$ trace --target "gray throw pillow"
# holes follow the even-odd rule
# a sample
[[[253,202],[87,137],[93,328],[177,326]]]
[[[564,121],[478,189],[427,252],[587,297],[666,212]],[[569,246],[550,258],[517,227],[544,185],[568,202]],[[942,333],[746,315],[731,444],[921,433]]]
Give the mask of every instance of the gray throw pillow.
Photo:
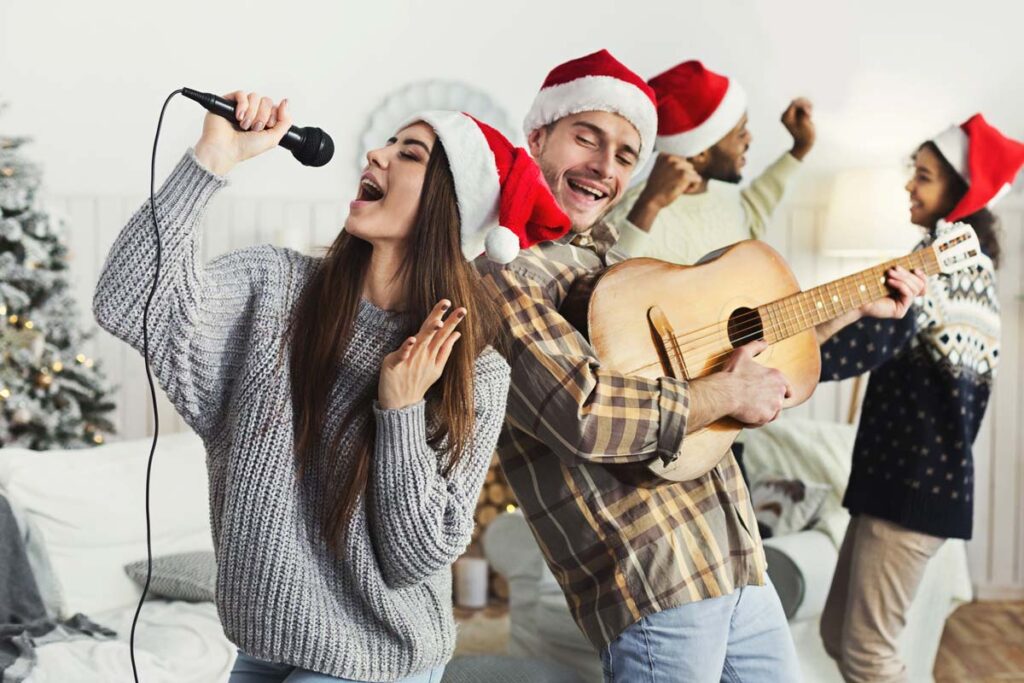
[[[149,592],[156,597],[194,602],[213,601],[215,596],[216,576],[216,561],[212,551],[197,551],[160,556],[153,559],[152,577]],[[143,559],[124,566],[129,577],[141,586],[145,586],[147,571],[147,560]]]
[[[442,678],[442,683],[480,683],[484,680],[488,683],[583,683],[574,671],[563,665],[551,662],[500,655],[473,655],[453,658],[447,665]]]
[[[806,586],[804,576],[795,562],[782,550],[766,544],[763,547],[767,565],[767,571],[782,605],[787,620],[793,618],[803,601],[805,596]]]

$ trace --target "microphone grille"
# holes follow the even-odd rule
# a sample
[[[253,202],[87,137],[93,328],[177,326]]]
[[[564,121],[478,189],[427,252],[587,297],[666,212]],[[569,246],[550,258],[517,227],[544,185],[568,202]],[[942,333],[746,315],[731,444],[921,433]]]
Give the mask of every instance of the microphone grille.
[[[322,129],[314,127],[306,127],[302,129],[303,135],[303,144],[293,151],[293,156],[304,165],[318,167],[325,165],[332,159],[334,152],[334,144],[332,138]]]

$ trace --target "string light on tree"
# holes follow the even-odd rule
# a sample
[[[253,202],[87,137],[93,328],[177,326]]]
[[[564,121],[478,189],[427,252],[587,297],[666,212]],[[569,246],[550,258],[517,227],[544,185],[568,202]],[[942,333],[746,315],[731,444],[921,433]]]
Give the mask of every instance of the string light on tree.
[[[0,332],[0,446],[38,449],[91,447],[103,443],[114,428],[108,417],[115,407],[110,398],[112,390],[99,365],[79,351],[91,334],[81,326],[93,322],[81,311],[68,278],[68,251],[64,222],[47,211],[38,198],[42,175],[38,166],[25,157],[22,147],[28,139],[0,134]]]

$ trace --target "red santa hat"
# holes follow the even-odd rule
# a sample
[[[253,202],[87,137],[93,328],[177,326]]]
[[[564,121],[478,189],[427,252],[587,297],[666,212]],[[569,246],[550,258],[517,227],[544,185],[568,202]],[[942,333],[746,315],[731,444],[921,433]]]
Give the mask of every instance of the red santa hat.
[[[570,227],[570,219],[560,208],[550,191],[539,168],[525,149],[516,147],[500,132],[467,114],[453,111],[427,111],[410,118],[402,127],[421,121],[431,126],[445,149],[454,181],[460,217],[462,250],[466,260],[473,260],[483,252],[490,260],[500,263],[508,263],[515,259],[521,248],[527,248],[541,241],[557,239],[567,233]]]
[[[685,157],[694,156],[713,146],[738,124],[747,108],[746,92],[735,81],[707,69],[700,61],[690,60],[677,65],[647,81],[657,95],[658,134],[655,146],[657,151]]]
[[[617,114],[628,120],[637,130],[641,139],[638,162],[639,167],[649,156],[653,148],[657,125],[656,99],[653,92],[643,79],[620,62],[605,49],[564,63],[550,71],[524,120],[524,130],[527,136],[533,131],[567,116],[588,111],[604,111]]]
[[[950,127],[932,140],[948,163],[952,166],[968,185],[968,190],[946,218],[950,223],[959,220],[995,203],[1010,190],[1013,181],[1024,162],[1024,144],[1004,136],[995,128],[986,122],[979,112],[962,124]]]

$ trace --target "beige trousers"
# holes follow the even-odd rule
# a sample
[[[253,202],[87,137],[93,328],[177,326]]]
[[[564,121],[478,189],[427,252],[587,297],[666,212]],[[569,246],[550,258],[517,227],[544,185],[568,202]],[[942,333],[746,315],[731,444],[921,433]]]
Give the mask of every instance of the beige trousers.
[[[820,631],[826,651],[837,662],[846,683],[894,683],[907,681],[907,671],[897,652],[897,640],[906,623],[906,617],[928,561],[938,550],[945,539],[909,530],[896,524],[866,515],[852,517],[841,547],[835,572],[822,617]]]

